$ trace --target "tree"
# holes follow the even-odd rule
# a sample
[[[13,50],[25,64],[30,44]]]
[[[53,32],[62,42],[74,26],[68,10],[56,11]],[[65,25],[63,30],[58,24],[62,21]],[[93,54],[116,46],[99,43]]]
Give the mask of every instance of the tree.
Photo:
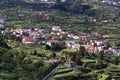
[[[97,56],[97,62],[98,64],[102,64],[104,59],[104,58],[103,54],[104,56],[103,52],[100,52]]]
[[[65,46],[61,44],[52,44],[50,48],[51,48],[52,51],[56,51],[61,50],[65,48]]]
[[[83,14],[86,10],[90,9],[90,6],[88,5],[81,5],[82,1],[83,0],[67,0],[67,1],[63,3],[59,3],[54,6],[53,8],[58,9],[60,10],[69,12],[75,14],[73,13],[78,14]]]
[[[54,51],[51,56],[52,58],[56,58],[56,53]]]
[[[36,55],[37,54],[37,50],[34,50],[33,55]]]
[[[77,65],[82,65],[82,61],[81,60],[85,55],[86,52],[85,47],[81,46],[80,45],[80,50],[77,52],[75,52],[77,53],[72,55],[72,60],[76,62]]]
[[[0,41],[0,47],[3,47],[9,49],[10,48],[7,44],[6,42],[2,41]]]
[[[107,67],[107,64],[105,63],[103,63],[104,58],[104,54],[102,50],[99,54],[97,54],[96,67],[100,69],[103,68]]]
[[[80,49],[78,53],[81,55],[79,56],[83,56],[81,57],[85,56],[86,50],[84,46],[80,46]]]
[[[119,58],[120,57],[116,56],[114,58],[114,63],[115,65],[119,65]]]

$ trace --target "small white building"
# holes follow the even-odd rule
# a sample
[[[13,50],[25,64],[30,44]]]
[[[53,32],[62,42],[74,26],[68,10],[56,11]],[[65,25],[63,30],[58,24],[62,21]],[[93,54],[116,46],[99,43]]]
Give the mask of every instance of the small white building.
[[[53,26],[52,29],[53,31],[60,32],[61,30],[59,26]]]
[[[0,21],[0,28],[4,28],[4,23],[5,23],[4,19],[1,18]]]
[[[48,40],[46,44],[50,46],[52,46],[54,44],[62,44],[62,42],[58,40],[49,40],[49,42]]]

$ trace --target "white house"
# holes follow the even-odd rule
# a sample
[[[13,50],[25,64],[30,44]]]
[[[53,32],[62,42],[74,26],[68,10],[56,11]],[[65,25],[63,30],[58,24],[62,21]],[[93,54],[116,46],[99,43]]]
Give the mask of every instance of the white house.
[[[62,42],[58,40],[49,40],[49,42],[48,40],[46,44],[50,46],[52,46],[54,44],[62,44]]]

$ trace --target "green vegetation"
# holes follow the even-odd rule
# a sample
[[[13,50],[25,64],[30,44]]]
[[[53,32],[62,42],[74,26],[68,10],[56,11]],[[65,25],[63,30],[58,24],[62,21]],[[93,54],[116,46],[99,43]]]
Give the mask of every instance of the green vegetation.
[[[0,79],[6,79],[11,80],[15,79],[19,80],[17,79],[21,79],[30,80],[28,79],[38,80],[40,79],[48,73],[50,68],[53,66],[51,63],[47,63],[42,61],[43,60],[39,60],[29,55],[30,54],[28,51],[28,54],[25,50],[21,50],[26,46],[23,47],[23,45],[21,44],[19,45],[20,44],[15,44],[15,42],[19,43],[16,41],[14,42],[12,43],[14,44],[8,45],[12,48],[8,48],[8,46],[6,43],[3,43],[6,45],[1,45],[0,48],[0,70],[1,68],[0,73]],[[6,38],[4,38],[3,41],[6,41]],[[33,53],[32,49],[31,52]],[[20,45],[22,46],[21,48]],[[30,50],[29,47],[28,49]],[[1,40],[0,42],[1,44]]]
[[[99,80],[105,80],[110,76],[108,75],[102,74],[102,78],[99,78]]]
[[[65,66],[63,64],[57,67],[55,71],[50,77],[51,80],[113,80],[111,79],[119,80],[120,78],[120,56],[115,54],[105,53],[105,54],[101,52],[100,54],[88,53],[85,51],[85,47],[81,46],[79,51],[76,51],[72,49],[64,49],[64,46],[53,45],[51,49],[47,49],[45,45],[28,45],[22,44],[21,39],[13,35],[1,35],[1,32],[0,34],[0,79],[15,80],[37,80],[41,79],[45,76],[55,67],[54,63],[49,63],[44,61],[44,59],[38,59],[44,57],[47,59],[54,59],[61,60],[63,63],[67,55],[68,57],[69,55],[69,60],[71,60],[75,62],[77,66],[73,68],[69,68]],[[0,18],[6,16],[7,20],[5,21],[9,23],[9,26],[4,26],[8,28],[8,29],[15,26],[16,27],[29,28],[33,27],[40,28],[51,28],[49,27],[58,25],[62,27],[62,29],[66,30],[69,32],[77,34],[80,32],[84,32],[89,34],[93,34],[93,35],[97,33],[103,35],[107,35],[107,37],[103,37],[109,41],[108,46],[114,46],[119,47],[120,45],[120,35],[119,37],[120,31],[120,8],[116,6],[108,5],[104,5],[97,3],[83,2],[80,0],[67,0],[67,2],[61,3],[61,2],[53,4],[49,4],[41,3],[37,0],[34,1],[36,2],[29,2],[32,0],[0,0]],[[101,37],[97,37],[91,36],[93,37],[89,39],[91,40],[97,40],[101,39]],[[74,40],[75,42],[79,42],[79,40]],[[0,31],[5,29],[0,28]],[[61,52],[64,54],[59,54]]]
[[[82,59],[82,62],[87,63],[92,63],[96,62],[96,60],[90,59]]]

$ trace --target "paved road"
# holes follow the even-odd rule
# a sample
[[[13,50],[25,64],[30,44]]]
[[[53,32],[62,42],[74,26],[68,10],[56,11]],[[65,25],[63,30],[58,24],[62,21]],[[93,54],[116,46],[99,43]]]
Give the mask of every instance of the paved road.
[[[45,76],[42,80],[46,80],[54,73],[56,69],[60,64],[58,64],[49,74]]]
[[[45,76],[42,80],[46,80],[55,72],[56,68],[54,68],[49,74]]]

